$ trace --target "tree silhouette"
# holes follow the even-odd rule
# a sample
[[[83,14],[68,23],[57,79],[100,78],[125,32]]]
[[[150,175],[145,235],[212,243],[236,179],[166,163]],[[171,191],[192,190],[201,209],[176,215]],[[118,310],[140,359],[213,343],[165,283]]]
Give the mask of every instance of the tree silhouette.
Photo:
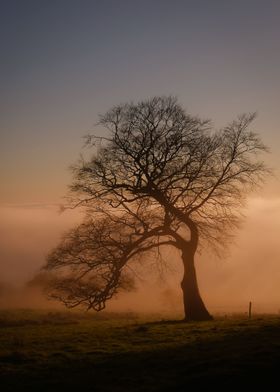
[[[89,136],[86,144],[94,150],[92,158],[86,161],[82,160],[73,168],[74,178],[71,188],[72,207],[85,206],[87,212],[85,221],[79,226],[67,233],[60,244],[49,254],[46,269],[58,271],[51,288],[51,295],[71,307],[83,304],[96,310],[104,309],[106,301],[120,290],[130,288],[132,284],[131,267],[149,254],[160,263],[163,256],[159,249],[171,245],[180,251],[184,269],[182,287],[186,320],[207,320],[212,318],[201,299],[197,282],[194,259],[198,247],[203,246],[216,251],[225,246],[232,230],[237,227],[241,217],[241,208],[248,193],[260,183],[268,171],[257,155],[267,150],[257,135],[248,129],[256,115],[243,115],[220,131],[213,131],[211,123],[187,114],[173,97],[157,97],[136,104],[127,104],[116,106],[100,117],[100,125],[106,128],[106,137]]]

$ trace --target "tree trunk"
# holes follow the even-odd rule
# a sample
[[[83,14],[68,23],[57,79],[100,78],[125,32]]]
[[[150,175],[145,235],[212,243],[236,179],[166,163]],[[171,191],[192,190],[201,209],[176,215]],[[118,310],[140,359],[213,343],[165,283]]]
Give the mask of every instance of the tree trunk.
[[[206,308],[201,298],[198,287],[195,268],[194,263],[194,256],[191,252],[187,252],[183,251],[182,256],[184,267],[184,275],[182,280],[181,285],[183,291],[183,295],[185,315],[185,321],[203,321],[212,320],[213,318],[209,313]]]

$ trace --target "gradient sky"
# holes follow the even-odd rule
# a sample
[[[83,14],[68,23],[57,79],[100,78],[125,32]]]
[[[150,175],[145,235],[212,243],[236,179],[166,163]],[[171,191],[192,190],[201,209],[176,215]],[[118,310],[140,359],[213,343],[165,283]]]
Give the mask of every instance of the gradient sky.
[[[241,259],[254,269],[255,254],[261,251],[265,254],[272,249],[271,268],[275,281],[279,282],[280,270],[275,267],[280,259],[277,244],[280,218],[280,184],[279,179],[280,157],[279,107],[280,99],[280,2],[271,0],[226,1],[222,0],[91,0],[1,0],[0,20],[1,59],[0,66],[0,110],[0,177],[1,181],[0,196],[0,236],[0,273],[7,281],[15,275],[17,280],[22,280],[44,262],[44,253],[56,243],[62,231],[78,219],[68,217],[60,218],[46,205],[60,203],[72,178],[67,168],[78,159],[83,147],[82,136],[93,130],[99,114],[116,104],[132,100],[136,101],[156,95],[175,95],[190,114],[212,119],[217,128],[225,125],[241,113],[257,111],[258,115],[253,127],[272,150],[266,161],[275,169],[276,178],[271,179],[257,198],[251,200],[249,216],[259,226],[253,231],[254,223],[247,227],[250,246],[241,254],[235,249],[236,271],[241,271]],[[266,238],[263,232],[258,214],[266,218]],[[226,277],[219,275],[224,287],[231,287]],[[212,273],[205,266],[203,282]],[[264,240],[256,247],[256,239],[262,236]]]
[[[83,144],[82,136],[94,128],[98,115],[117,103],[165,94],[177,95],[181,103],[190,113],[213,119],[219,128],[242,112],[258,111],[259,115],[254,127],[262,134],[264,141],[273,148],[269,160],[274,167],[280,166],[279,152],[280,144],[278,119],[280,96],[280,1],[263,0],[224,1],[140,0],[97,1],[77,0],[2,0],[0,21],[1,53],[1,152],[1,201],[5,203],[56,202],[66,193],[66,185],[71,180],[67,167],[77,160]]]

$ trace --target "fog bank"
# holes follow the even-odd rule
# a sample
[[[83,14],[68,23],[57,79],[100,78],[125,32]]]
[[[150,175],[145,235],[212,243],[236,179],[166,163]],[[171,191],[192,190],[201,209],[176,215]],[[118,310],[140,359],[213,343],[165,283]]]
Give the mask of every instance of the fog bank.
[[[248,302],[253,301],[253,310],[261,312],[278,312],[280,308],[280,254],[279,247],[280,217],[280,198],[268,199],[256,198],[250,200],[246,213],[247,217],[232,246],[229,258],[218,259],[206,251],[196,258],[198,277],[201,293],[209,309],[214,313],[227,311],[240,312],[247,311]],[[4,288],[0,294],[0,306],[13,306],[38,307],[42,306],[53,307],[58,306],[51,302],[47,301],[39,290],[35,289],[22,291],[22,287],[38,272],[45,261],[46,254],[57,244],[63,232],[79,222],[82,216],[76,211],[67,211],[60,215],[58,206],[44,205],[10,205],[0,207],[0,283]],[[182,312],[181,290],[179,285],[182,273],[182,266],[174,251],[169,250],[166,256],[167,261],[171,260],[170,267],[158,279],[150,274],[143,275],[136,292],[121,294],[108,304],[108,310],[139,311],[167,311]]]

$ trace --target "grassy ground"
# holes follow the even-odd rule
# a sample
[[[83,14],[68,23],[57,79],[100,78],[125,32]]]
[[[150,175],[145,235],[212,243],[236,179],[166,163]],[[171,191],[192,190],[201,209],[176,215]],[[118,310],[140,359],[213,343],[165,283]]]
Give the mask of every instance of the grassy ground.
[[[94,391],[183,391],[195,383],[197,391],[207,386],[218,390],[262,385],[271,390],[275,381],[278,385],[278,370],[280,363],[280,318],[276,316],[262,316],[248,320],[240,318],[231,318],[201,323],[187,323],[164,321],[158,321],[154,318],[134,315],[108,315],[100,316],[66,313],[23,311],[0,311],[0,388],[4,391],[60,391],[69,390]]]

